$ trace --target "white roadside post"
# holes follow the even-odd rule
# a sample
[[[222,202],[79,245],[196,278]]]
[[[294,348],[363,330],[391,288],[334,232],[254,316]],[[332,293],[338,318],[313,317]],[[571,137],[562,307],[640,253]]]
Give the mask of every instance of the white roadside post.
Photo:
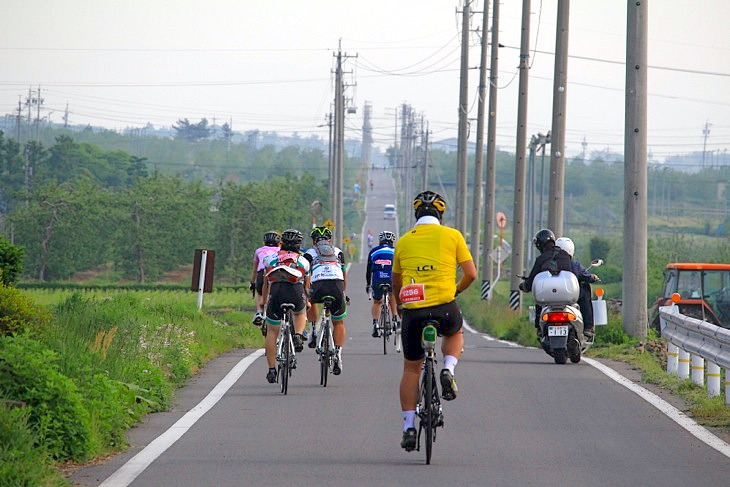
[[[678,377],[681,379],[685,379],[689,378],[690,374],[690,353],[680,348],[679,350],[678,367]]]
[[[724,383],[725,395],[725,404],[726,406],[730,406],[730,371],[729,367],[724,369],[725,377]]]
[[[707,372],[707,389],[709,397],[714,397],[720,395],[721,390],[720,385],[721,374],[719,365],[712,362],[708,361]]]
[[[667,361],[667,373],[673,375],[677,375],[678,371],[679,348],[671,342],[668,342]]]
[[[208,251],[204,249],[201,253],[201,257],[198,287],[197,310],[201,311],[203,303],[203,299],[205,279],[206,272],[207,256]]]
[[[691,375],[693,384],[700,386],[704,385],[704,365],[705,361],[704,358],[697,354],[693,354],[691,357]]]

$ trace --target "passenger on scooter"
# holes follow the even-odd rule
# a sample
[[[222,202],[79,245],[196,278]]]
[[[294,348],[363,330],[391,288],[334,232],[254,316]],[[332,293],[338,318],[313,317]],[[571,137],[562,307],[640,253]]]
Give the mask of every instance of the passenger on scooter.
[[[594,325],[592,305],[591,300],[592,294],[590,284],[596,282],[600,281],[599,277],[595,274],[590,273],[586,268],[584,268],[578,260],[573,258],[575,247],[571,239],[567,237],[561,237],[556,240],[555,245],[568,253],[571,258],[571,270],[577,278],[579,283],[579,298],[578,303],[583,319],[584,329],[583,334],[589,339],[594,338]]]
[[[571,257],[562,249],[556,247],[555,242],[556,239],[554,233],[549,229],[541,229],[535,235],[533,239],[534,246],[542,253],[537,258],[529,275],[526,280],[519,284],[519,289],[524,292],[530,292],[535,278],[540,272],[547,271],[557,272],[562,270],[571,271]],[[535,325],[538,335],[540,334],[539,321],[541,306],[535,304]]]

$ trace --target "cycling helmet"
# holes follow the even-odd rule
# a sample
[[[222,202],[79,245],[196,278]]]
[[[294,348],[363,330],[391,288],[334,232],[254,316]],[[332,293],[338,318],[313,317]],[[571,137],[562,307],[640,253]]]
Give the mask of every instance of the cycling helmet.
[[[281,236],[278,232],[274,231],[269,231],[264,234],[263,241],[266,246],[278,246],[281,241]]]
[[[575,246],[571,239],[567,237],[561,237],[555,240],[555,245],[562,249],[569,254],[572,259],[574,254]]]
[[[330,240],[332,237],[332,233],[330,229],[325,226],[318,226],[313,228],[310,234],[311,239],[315,242],[322,239]]]
[[[298,249],[303,239],[303,236],[301,232],[295,229],[288,229],[282,233],[281,237],[282,247],[286,247],[288,250],[293,250]]]
[[[415,217],[419,218],[426,215],[436,216],[440,221],[446,208],[446,203],[443,197],[437,193],[430,191],[423,191],[416,196],[413,202],[413,208],[415,212]]]
[[[555,243],[555,236],[553,232],[549,229],[541,229],[534,235],[533,242],[536,248],[541,252],[543,251],[547,242],[551,242]]]
[[[381,245],[387,244],[391,246],[395,243],[396,238],[394,233],[389,231],[384,231],[379,234],[379,241]]]

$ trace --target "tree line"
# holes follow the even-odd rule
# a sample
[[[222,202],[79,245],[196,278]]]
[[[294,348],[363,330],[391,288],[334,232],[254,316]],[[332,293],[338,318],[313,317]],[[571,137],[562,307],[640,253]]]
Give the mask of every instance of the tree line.
[[[328,203],[327,184],[306,173],[297,176],[285,171],[269,179],[239,183],[232,181],[207,184],[202,180],[188,181],[178,175],[164,175],[148,168],[146,160],[121,151],[105,151],[91,144],[77,143],[69,136],[59,136],[53,146],[47,149],[34,142],[27,143],[22,152],[16,141],[4,138],[0,131],[0,197],[5,235],[11,234],[14,243],[24,249],[24,276],[44,281],[69,279],[74,273],[110,263],[121,278],[142,282],[153,281],[165,272],[191,262],[196,248],[216,249],[216,274],[240,282],[249,279],[252,251],[260,245],[263,234],[270,229],[281,230],[292,227],[304,230],[311,225],[310,204],[315,200]],[[27,174],[27,166],[33,167],[33,174]]]

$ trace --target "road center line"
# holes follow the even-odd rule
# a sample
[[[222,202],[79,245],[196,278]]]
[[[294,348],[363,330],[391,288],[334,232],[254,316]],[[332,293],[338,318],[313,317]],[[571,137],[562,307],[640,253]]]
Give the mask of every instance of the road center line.
[[[101,484],[100,487],[125,487],[132,483],[148,466],[180,438],[206,413],[219,401],[255,360],[264,354],[264,349],[258,349],[238,362],[204,399],[188,412],[161,435],[148,444],[145,448],[128,461]]]

